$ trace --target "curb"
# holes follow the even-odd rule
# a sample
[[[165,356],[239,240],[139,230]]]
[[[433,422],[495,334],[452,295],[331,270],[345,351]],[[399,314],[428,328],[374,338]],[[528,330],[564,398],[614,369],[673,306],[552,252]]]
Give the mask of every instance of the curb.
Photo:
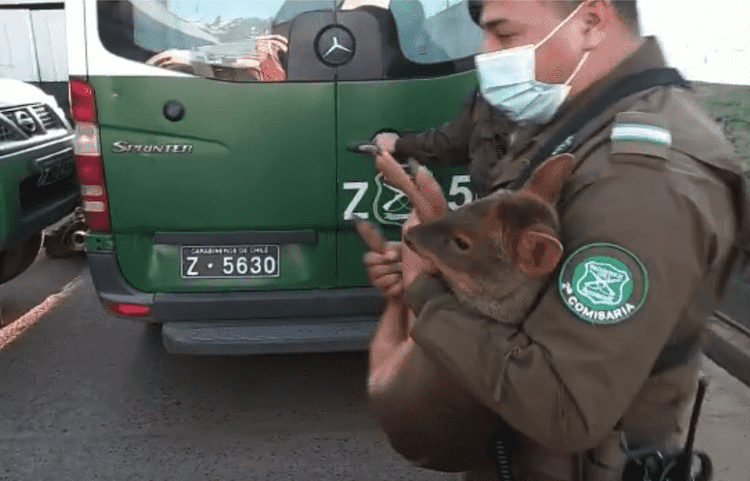
[[[704,354],[717,364],[746,385],[750,386],[750,337],[741,331],[711,315],[708,320],[704,348]]]

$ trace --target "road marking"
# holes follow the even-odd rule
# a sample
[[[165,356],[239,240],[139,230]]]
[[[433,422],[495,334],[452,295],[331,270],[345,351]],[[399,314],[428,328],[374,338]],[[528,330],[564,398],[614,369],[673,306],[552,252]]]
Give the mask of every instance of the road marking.
[[[10,343],[22,333],[74,291],[82,282],[82,278],[78,276],[64,286],[60,292],[52,295],[26,313],[15,321],[0,329],[0,350]]]

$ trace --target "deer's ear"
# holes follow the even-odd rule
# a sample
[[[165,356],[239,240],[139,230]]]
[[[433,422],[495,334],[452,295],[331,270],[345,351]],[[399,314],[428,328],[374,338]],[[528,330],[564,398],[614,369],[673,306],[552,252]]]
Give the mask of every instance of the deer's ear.
[[[550,158],[546,160],[537,168],[524,186],[523,191],[531,193],[541,198],[552,205],[556,202],[563,184],[565,180],[572,170],[574,163],[574,157],[570,154],[562,154]]]
[[[555,237],[549,234],[535,230],[532,228],[528,228],[521,231],[516,244],[516,252],[514,257],[516,265],[523,273],[530,277],[536,277],[551,273],[557,266],[562,257],[563,251],[563,247],[560,241]]]

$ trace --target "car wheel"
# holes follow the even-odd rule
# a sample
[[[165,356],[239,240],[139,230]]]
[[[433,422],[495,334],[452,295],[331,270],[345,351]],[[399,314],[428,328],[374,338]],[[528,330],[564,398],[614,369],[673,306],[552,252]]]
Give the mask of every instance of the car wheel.
[[[20,243],[10,246],[0,254],[0,283],[4,283],[16,277],[28,268],[35,260],[39,252],[42,242],[42,233],[38,232]]]

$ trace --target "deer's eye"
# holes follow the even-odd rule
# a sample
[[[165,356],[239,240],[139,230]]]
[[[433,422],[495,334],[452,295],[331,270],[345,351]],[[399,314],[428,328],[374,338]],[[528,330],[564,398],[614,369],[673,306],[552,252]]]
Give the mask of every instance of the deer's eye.
[[[470,244],[460,237],[455,237],[454,240],[455,243],[459,249],[465,251],[469,249],[470,248]]]

